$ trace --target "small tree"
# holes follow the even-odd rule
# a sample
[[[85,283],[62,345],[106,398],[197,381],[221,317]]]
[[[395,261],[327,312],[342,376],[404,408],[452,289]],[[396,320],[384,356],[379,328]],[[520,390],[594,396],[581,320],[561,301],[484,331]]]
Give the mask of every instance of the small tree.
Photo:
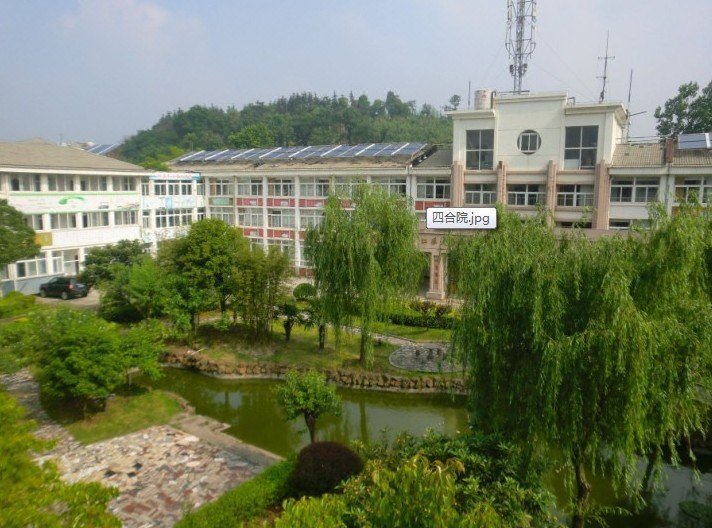
[[[315,442],[315,435],[316,421],[319,416],[326,414],[340,415],[341,409],[341,399],[336,393],[335,385],[327,383],[323,375],[312,370],[302,374],[295,371],[289,371],[286,376],[285,383],[278,388],[276,394],[278,402],[282,406],[286,419],[292,420],[302,415],[309,431],[311,444]]]
[[[25,222],[22,213],[8,204],[7,200],[0,200],[0,268],[15,261],[34,257],[39,251],[40,247],[35,242],[35,233],[32,228],[28,227]]]
[[[120,352],[126,377],[127,386],[132,386],[131,372],[135,369],[153,380],[158,379],[162,374],[159,359],[163,351],[163,345],[161,324],[155,320],[146,320],[132,327],[121,337]]]
[[[298,322],[299,318],[299,312],[297,307],[294,303],[287,302],[280,305],[280,313],[283,318],[282,322],[285,332],[285,337],[286,341],[290,340],[292,328]]]
[[[91,248],[87,253],[84,264],[84,269],[81,274],[81,279],[88,284],[92,285],[112,281],[117,273],[117,270],[123,267],[129,267],[141,260],[146,253],[142,243],[137,240],[122,240],[117,243],[103,247]]]

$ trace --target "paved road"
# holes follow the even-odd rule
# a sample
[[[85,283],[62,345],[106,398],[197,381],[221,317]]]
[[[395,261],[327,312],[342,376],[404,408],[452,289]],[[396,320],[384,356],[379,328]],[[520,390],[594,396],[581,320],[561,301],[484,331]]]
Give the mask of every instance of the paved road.
[[[58,298],[51,297],[43,298],[37,296],[38,302],[45,304],[52,304],[80,308],[87,308],[97,310],[99,307],[99,291],[92,288],[86,297],[73,298],[65,301]]]

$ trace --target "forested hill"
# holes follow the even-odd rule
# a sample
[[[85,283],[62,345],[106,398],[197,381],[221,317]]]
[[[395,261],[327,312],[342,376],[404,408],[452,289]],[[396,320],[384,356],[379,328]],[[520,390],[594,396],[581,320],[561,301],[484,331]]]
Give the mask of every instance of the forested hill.
[[[231,107],[225,110],[217,107],[195,106],[186,111],[180,110],[165,115],[149,130],[143,130],[127,140],[114,154],[121,159],[152,168],[165,169],[165,161],[176,157],[187,151],[203,149],[268,147],[273,146],[334,144],[355,144],[369,142],[415,141],[439,144],[452,142],[452,126],[449,119],[442,116],[432,105],[424,104],[418,109],[414,101],[403,102],[394,92],[388,92],[385,100],[377,99],[372,102],[364,94],[359,97],[321,97],[310,93],[296,94],[268,103],[258,102],[246,105],[242,110]]]

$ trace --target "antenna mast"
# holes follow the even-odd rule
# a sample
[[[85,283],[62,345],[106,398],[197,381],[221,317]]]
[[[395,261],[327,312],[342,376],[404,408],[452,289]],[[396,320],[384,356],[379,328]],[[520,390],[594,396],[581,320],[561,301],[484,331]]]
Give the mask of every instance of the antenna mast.
[[[528,65],[526,61],[530,58],[534,51],[536,45],[534,40],[536,17],[536,0],[508,0],[508,11],[507,34],[505,46],[512,61],[509,67],[510,73],[513,77],[513,92],[517,94],[522,93],[522,80],[527,70]]]
[[[599,60],[604,60],[604,69],[603,76],[597,78],[602,79],[602,90],[599,99],[599,103],[601,103],[605,100],[605,96],[607,80],[607,67],[609,59],[615,59],[615,56],[608,56],[609,46],[609,32],[607,32],[606,48],[605,57],[598,57]]]

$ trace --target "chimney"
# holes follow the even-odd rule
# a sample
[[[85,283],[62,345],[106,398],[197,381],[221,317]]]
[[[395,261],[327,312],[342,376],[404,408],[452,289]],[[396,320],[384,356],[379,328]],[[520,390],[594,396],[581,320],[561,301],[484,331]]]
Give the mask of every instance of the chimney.
[[[671,138],[666,138],[665,142],[664,161],[667,164],[672,164],[674,156],[675,148],[675,139]]]

